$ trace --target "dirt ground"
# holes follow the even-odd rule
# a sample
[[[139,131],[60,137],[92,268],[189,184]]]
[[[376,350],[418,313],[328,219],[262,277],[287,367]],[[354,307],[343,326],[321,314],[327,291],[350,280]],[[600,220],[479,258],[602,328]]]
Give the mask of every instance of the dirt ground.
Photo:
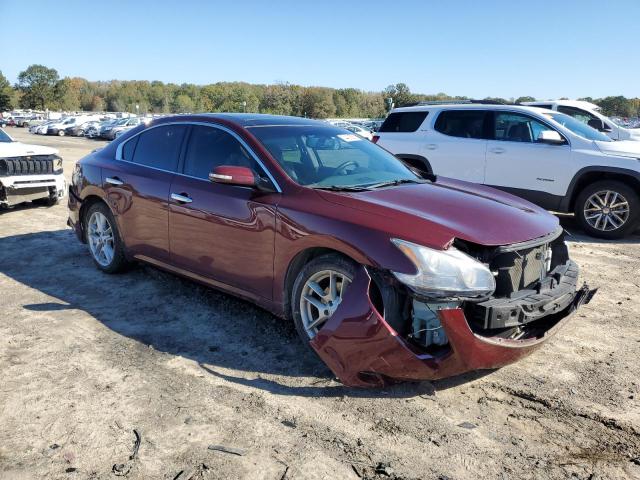
[[[503,369],[429,383],[399,385],[382,390],[360,390],[343,387],[320,362],[299,343],[292,326],[249,304],[146,266],[139,266],[124,275],[105,275],[95,269],[87,251],[66,226],[66,202],[54,207],[21,206],[0,214],[0,479],[110,479],[120,475],[130,479],[355,479],[359,478],[446,479],[611,479],[640,478],[640,339],[638,326],[640,309],[640,236],[617,242],[602,242],[583,236],[569,216],[562,221],[571,234],[570,251],[582,268],[584,281],[601,289],[592,302],[579,311],[563,330],[534,355]],[[34,136],[21,129],[9,128],[8,132],[21,141],[57,146],[63,155],[66,174],[69,178],[76,160],[103,143],[84,139]],[[239,450],[242,455],[210,449],[211,444]],[[135,450],[136,432],[140,437],[139,449]]]

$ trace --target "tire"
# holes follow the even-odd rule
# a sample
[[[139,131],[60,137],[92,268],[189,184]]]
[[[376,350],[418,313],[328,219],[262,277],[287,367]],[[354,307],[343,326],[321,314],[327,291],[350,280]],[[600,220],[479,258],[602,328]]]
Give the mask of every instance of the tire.
[[[313,277],[327,271],[336,273],[351,282],[356,274],[357,266],[354,262],[338,254],[328,254],[314,258],[304,266],[298,274],[293,286],[291,300],[292,315],[297,332],[304,344],[310,347],[309,343],[314,337],[316,332],[311,334],[308,330],[309,311],[302,306],[302,297],[308,289],[307,284]],[[327,285],[327,280],[323,279],[318,283],[322,286]],[[311,307],[311,314],[316,313],[320,313],[318,309]]]
[[[48,207],[52,207],[58,204],[59,203],[59,199],[56,195],[52,195],[52,196],[34,200],[33,203],[34,203]]]
[[[65,131],[61,129],[59,129],[57,135],[60,136],[65,136]]]
[[[85,214],[83,220],[88,249],[91,256],[97,268],[107,273],[115,273],[123,271],[126,267],[128,263],[124,253],[124,245],[121,239],[113,214],[105,203],[99,202],[92,205]],[[100,247],[100,242],[96,241],[96,237],[92,237],[92,231],[99,231],[93,228],[96,224],[101,227],[103,241],[102,246],[111,247],[112,255],[108,255],[108,251]],[[108,238],[107,229],[104,224],[100,225],[103,218],[106,222],[111,232],[111,241],[105,240]]]
[[[637,192],[625,183],[613,180],[603,180],[591,184],[585,187],[576,198],[575,207],[575,215],[584,231],[591,236],[606,239],[619,239],[631,233],[637,228],[640,217],[640,200]]]

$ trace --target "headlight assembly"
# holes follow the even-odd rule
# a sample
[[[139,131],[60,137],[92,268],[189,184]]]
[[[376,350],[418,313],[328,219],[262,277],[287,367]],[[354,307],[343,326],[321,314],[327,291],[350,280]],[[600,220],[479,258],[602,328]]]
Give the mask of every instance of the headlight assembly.
[[[54,156],[53,159],[53,172],[54,174],[58,174],[63,173],[63,162],[62,158],[58,156]]]
[[[495,289],[495,279],[490,270],[483,264],[453,247],[443,250],[437,250],[399,239],[392,239],[393,243],[408,257],[418,270],[416,274],[393,273],[399,280],[417,293],[432,298],[475,298],[490,295]]]

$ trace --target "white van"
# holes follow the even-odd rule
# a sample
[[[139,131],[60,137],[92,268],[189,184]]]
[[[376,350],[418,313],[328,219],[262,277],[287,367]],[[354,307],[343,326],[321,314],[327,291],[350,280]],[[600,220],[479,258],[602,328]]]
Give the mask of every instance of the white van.
[[[549,101],[522,102],[522,105],[532,106],[561,112],[573,117],[606,134],[614,140],[629,140],[640,141],[640,128],[630,129],[618,125],[611,119],[602,114],[599,106],[589,102],[576,100],[555,100]]]

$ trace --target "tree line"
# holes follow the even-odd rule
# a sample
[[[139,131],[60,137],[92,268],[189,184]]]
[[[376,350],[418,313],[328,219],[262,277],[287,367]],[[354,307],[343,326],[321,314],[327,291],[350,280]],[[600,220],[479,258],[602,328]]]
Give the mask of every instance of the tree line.
[[[464,96],[453,97],[443,93],[429,95],[413,93],[405,83],[392,84],[380,92],[369,92],[354,88],[305,87],[287,83],[280,83],[268,85],[242,82],[221,82],[205,85],[164,83],[159,81],[91,81],[77,77],[60,77],[57,70],[41,65],[32,65],[19,73],[17,83],[13,85],[0,73],[0,112],[16,108],[69,111],[123,111],[145,113],[234,112],[252,112],[324,118],[338,117],[347,118],[381,118],[385,116],[392,104],[397,107],[425,101],[466,100]],[[640,98],[626,98],[622,96],[611,96],[597,99],[588,97],[582,99],[598,104],[606,115],[627,117],[640,116]],[[524,96],[516,98],[485,98],[505,103],[517,103],[525,101],[535,101],[534,97]]]

